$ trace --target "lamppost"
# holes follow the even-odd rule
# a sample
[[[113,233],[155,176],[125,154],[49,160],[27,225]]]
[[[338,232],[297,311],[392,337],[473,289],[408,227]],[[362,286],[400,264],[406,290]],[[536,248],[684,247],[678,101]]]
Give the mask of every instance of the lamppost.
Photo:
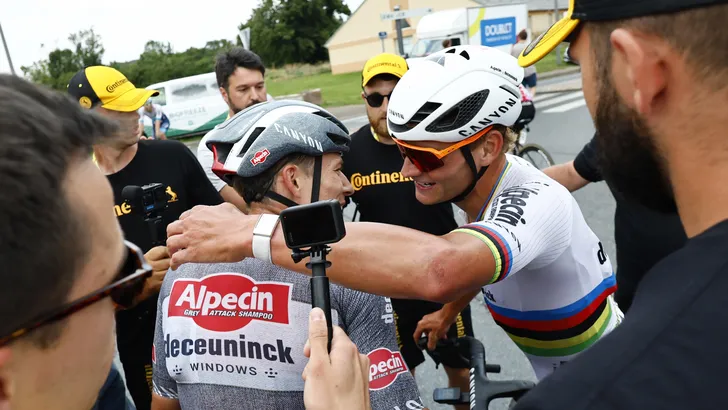
[[[9,50],[1,25],[0,26],[0,37],[2,40],[7,58],[10,68],[12,75],[16,75],[14,68],[9,51]]]

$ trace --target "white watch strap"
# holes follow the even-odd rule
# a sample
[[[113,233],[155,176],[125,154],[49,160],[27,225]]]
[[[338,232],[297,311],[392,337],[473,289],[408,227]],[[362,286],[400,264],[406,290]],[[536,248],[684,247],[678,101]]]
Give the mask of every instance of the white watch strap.
[[[277,226],[279,219],[279,215],[267,214],[261,214],[253,231],[252,250],[254,258],[263,260],[272,263],[270,244],[271,238]]]

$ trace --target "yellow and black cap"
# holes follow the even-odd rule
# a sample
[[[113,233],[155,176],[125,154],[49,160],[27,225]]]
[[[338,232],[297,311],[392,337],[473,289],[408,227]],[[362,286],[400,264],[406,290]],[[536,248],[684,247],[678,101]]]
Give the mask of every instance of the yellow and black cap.
[[[382,74],[390,74],[400,78],[405,74],[408,69],[407,61],[403,57],[389,53],[381,53],[371,58],[366,62],[362,71],[362,87],[366,86],[373,77]]]
[[[520,66],[526,67],[534,64],[547,55],[562,42],[574,40],[569,37],[575,35],[580,22],[618,20],[683,11],[684,10],[726,3],[728,0],[570,0],[568,10],[564,17],[539,36],[526,47],[518,59]]]
[[[112,67],[104,66],[90,66],[81,70],[74,75],[68,85],[68,93],[77,100],[82,107],[87,108],[98,106],[114,111],[127,112],[135,111],[142,107],[150,97],[158,95],[158,91],[137,88],[120,72]]]

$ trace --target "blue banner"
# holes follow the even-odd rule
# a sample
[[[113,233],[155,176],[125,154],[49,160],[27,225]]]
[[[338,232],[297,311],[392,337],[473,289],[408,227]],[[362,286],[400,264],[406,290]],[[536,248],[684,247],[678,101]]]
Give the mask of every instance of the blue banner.
[[[481,45],[491,47],[512,44],[516,42],[516,17],[507,17],[505,18],[501,18],[486,20],[481,20],[480,25]]]

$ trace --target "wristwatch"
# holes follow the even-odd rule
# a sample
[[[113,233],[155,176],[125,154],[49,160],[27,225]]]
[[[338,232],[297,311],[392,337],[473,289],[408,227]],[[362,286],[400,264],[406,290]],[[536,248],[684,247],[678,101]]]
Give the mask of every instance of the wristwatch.
[[[276,229],[279,219],[279,215],[267,214],[261,214],[253,230],[252,249],[254,258],[263,260],[272,263],[271,249],[270,244],[271,238]]]

